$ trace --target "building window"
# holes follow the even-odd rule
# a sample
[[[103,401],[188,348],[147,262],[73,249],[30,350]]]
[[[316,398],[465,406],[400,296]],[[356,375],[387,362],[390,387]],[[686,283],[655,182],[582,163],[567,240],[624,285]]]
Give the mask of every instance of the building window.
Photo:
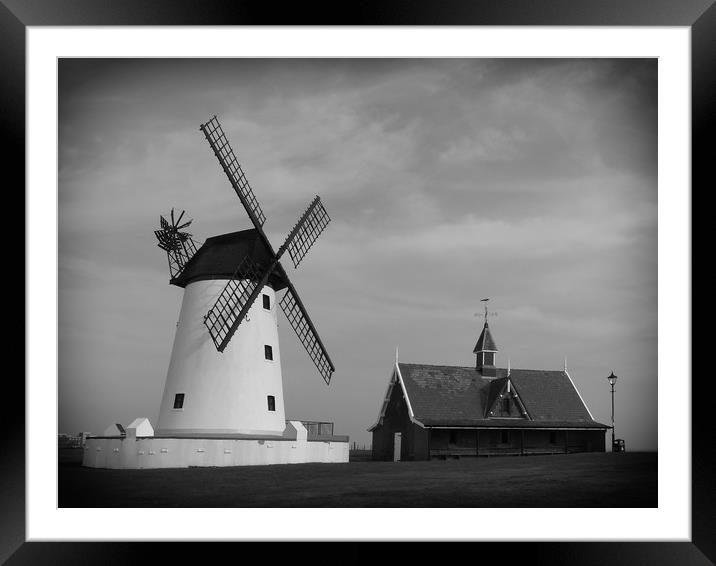
[[[263,304],[263,308],[267,310],[270,310],[270,299],[269,295],[263,294],[262,293]]]
[[[457,431],[451,430],[453,431],[450,431],[449,439],[449,443],[452,444],[457,444]]]
[[[273,357],[272,348],[270,345],[266,345],[264,346],[265,350],[265,359],[269,360],[273,360]]]
[[[173,408],[175,409],[179,409],[183,408],[183,404],[185,395],[184,393],[177,393],[175,396]]]
[[[494,352],[485,352],[484,355],[484,365],[494,365]]]
[[[268,403],[268,410],[271,411],[275,411],[275,397],[273,396],[269,396],[267,397]]]
[[[556,444],[557,440],[557,435],[556,431],[550,431],[550,440],[549,440],[551,444]]]
[[[509,444],[510,440],[510,435],[509,431],[501,431],[501,443],[504,444]]]
[[[509,414],[510,412],[510,399],[508,398],[503,398],[502,401],[502,409],[503,413],[505,413]]]

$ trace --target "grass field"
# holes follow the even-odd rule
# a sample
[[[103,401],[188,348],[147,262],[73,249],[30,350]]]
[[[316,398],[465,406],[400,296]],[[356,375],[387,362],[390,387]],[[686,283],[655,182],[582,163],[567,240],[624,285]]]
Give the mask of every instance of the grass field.
[[[112,470],[84,468],[80,466],[81,450],[61,451],[59,466],[59,507],[653,507],[657,506],[657,453],[600,453],[519,457],[465,458],[458,460],[416,462],[390,462],[354,461],[343,464],[304,464],[218,468],[197,468],[158,470]]]

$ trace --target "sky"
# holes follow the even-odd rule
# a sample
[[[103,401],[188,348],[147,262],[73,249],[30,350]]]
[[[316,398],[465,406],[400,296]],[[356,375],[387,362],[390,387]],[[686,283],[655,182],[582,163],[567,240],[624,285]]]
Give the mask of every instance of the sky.
[[[369,446],[369,428],[377,419],[396,355],[407,363],[474,366],[473,348],[483,325],[481,298],[490,297],[490,328],[499,349],[497,366],[530,369],[563,369],[566,357],[569,372],[596,421],[611,423],[609,373],[617,374],[615,417],[617,436],[625,439],[627,450],[657,450],[657,59],[334,59],[61,59],[59,63],[58,280],[58,432],[102,432],[108,424],[146,417],[156,424],[183,290],[170,285],[166,254],[157,247],[153,232],[170,209],[186,210],[196,240],[253,227],[198,127],[216,114],[267,217],[265,230],[276,249],[315,195],[319,195],[332,220],[297,270],[283,261],[337,369],[327,387],[283,316],[278,315],[286,418],[334,421],[336,433]]]

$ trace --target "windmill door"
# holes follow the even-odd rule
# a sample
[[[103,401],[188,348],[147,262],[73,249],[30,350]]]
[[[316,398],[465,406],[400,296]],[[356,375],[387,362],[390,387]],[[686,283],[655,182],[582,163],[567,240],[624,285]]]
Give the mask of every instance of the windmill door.
[[[399,432],[394,434],[394,450],[393,461],[401,461],[401,454],[402,434]]]

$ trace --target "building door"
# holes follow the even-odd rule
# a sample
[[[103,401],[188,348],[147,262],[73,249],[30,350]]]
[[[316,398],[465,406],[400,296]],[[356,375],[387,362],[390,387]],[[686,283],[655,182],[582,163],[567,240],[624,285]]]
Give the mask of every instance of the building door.
[[[394,434],[394,448],[393,461],[401,461],[401,454],[402,434],[399,432]]]

